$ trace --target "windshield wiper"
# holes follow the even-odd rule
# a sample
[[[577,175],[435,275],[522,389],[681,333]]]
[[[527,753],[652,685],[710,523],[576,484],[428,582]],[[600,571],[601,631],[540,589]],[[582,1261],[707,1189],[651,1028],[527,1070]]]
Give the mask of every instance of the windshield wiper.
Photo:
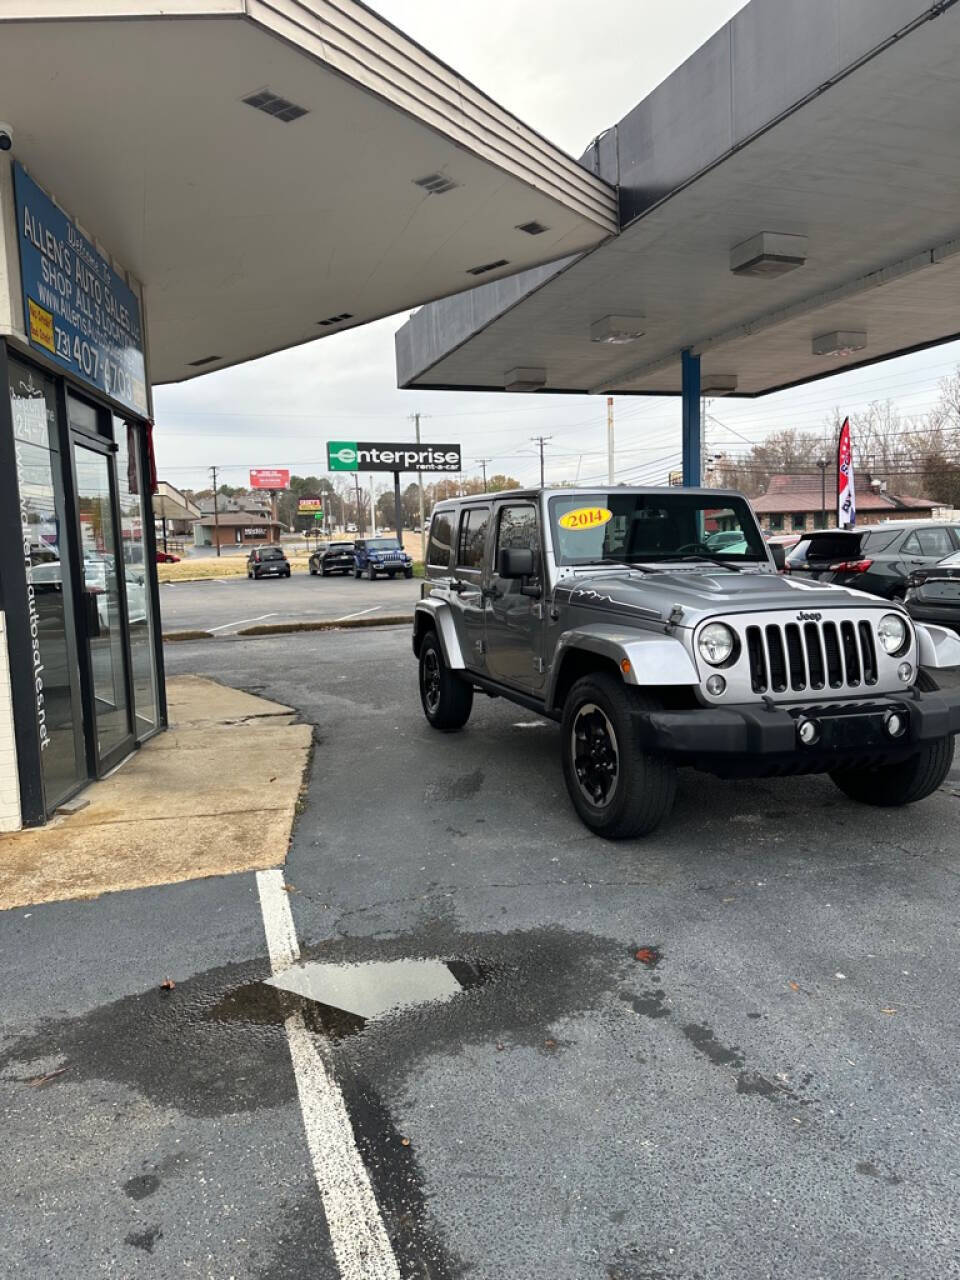
[[[607,557],[578,562],[582,565],[617,565],[631,569],[637,569],[644,573],[650,571],[642,564],[617,558]]]
[[[680,555],[663,557],[663,562],[698,562],[702,561],[714,564],[718,564],[735,572],[742,572],[741,567],[729,560],[723,559],[718,555],[699,554],[695,555]]]

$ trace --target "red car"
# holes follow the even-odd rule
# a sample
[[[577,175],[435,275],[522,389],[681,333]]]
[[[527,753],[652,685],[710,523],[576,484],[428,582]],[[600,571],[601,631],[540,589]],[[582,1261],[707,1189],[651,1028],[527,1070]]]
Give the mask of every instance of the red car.
[[[158,564],[165,563],[180,563],[180,557],[174,554],[159,549],[156,554],[156,561]]]

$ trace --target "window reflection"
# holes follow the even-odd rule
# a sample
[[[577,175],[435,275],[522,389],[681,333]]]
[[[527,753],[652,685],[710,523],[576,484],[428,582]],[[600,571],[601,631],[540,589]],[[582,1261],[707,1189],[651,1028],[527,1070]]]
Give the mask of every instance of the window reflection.
[[[140,454],[143,429],[114,418],[114,433],[118,448],[116,460],[123,563],[125,579],[137,737],[142,737],[157,727],[157,707],[152,608],[146,559],[146,520],[152,517],[152,504],[142,492]]]

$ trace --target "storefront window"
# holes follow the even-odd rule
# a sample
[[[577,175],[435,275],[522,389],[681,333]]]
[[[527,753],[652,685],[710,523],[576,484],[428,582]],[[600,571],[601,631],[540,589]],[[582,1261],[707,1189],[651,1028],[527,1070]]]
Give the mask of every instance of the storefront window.
[[[65,520],[58,481],[60,472],[54,381],[11,358],[9,365],[13,430],[27,588],[27,602],[37,720],[46,807],[49,812],[86,777],[69,559],[64,541]]]
[[[137,737],[141,738],[157,728],[157,704],[154,647],[154,621],[147,563],[146,520],[153,517],[150,504],[144,502],[141,480],[142,472],[140,457],[142,429],[114,418],[114,434],[118,449],[116,461],[123,562],[124,566]]]

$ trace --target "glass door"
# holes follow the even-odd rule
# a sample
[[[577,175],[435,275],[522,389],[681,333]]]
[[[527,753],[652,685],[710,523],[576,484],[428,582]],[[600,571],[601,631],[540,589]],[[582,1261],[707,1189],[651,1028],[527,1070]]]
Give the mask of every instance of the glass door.
[[[115,760],[128,753],[133,745],[130,700],[130,675],[127,663],[125,592],[122,582],[123,558],[118,553],[117,511],[111,479],[111,454],[74,440],[73,448],[82,569],[82,608],[81,631],[85,632],[91,678],[93,727],[98,775],[103,773]]]

